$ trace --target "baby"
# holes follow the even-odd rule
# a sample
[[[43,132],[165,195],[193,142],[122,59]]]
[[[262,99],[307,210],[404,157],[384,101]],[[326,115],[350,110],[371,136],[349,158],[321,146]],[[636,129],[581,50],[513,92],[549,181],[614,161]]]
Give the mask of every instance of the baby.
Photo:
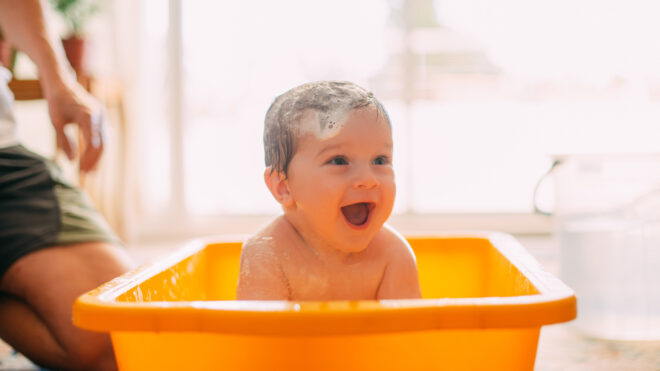
[[[237,300],[287,300],[304,301],[400,299],[421,297],[415,256],[405,239],[385,223],[391,213],[395,196],[395,179],[392,164],[393,147],[390,121],[382,105],[373,95],[357,85],[347,82],[323,81],[305,84],[290,90],[276,98],[266,114],[264,133],[266,168],[264,176],[266,185],[283,210],[283,214],[245,242],[242,249],[237,294]]]

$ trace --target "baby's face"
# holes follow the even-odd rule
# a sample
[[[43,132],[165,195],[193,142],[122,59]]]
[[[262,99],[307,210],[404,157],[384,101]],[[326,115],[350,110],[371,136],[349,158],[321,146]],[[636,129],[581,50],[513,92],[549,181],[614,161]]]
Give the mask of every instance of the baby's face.
[[[288,184],[294,204],[287,212],[294,213],[299,227],[312,236],[320,239],[345,252],[357,252],[365,248],[390,215],[395,197],[395,179],[392,164],[392,141],[391,130],[386,118],[373,107],[350,111],[343,120],[324,130],[309,131],[299,139],[296,152],[290,163],[288,173]],[[306,118],[315,121],[315,117]]]

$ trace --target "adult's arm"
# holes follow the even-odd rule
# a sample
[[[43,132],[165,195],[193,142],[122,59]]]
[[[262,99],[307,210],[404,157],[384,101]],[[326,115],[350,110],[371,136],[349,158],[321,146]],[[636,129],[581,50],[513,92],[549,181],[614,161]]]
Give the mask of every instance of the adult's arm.
[[[61,44],[50,31],[46,20],[44,2],[39,0],[0,0],[0,25],[7,40],[30,57],[37,67],[44,95],[48,102],[50,117],[56,133],[58,145],[72,160],[77,154],[77,142],[66,135],[64,128],[69,123],[76,123],[81,131],[83,140],[80,161],[80,170],[84,172],[91,170],[96,164],[103,150],[104,128],[106,117],[104,107],[82,88],[76,81],[75,76],[65,57]]]

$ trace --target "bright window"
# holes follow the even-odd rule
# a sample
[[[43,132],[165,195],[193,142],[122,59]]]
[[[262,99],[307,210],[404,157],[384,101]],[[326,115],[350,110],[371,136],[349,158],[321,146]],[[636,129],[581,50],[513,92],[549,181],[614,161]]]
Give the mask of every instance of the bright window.
[[[170,1],[181,6],[181,24],[169,36],[181,45],[180,82],[180,136],[164,126],[152,137],[166,144],[179,140],[181,161],[178,171],[182,185],[171,189],[179,195],[184,211],[190,215],[269,214],[279,210],[263,183],[262,129],[264,113],[275,96],[303,82],[324,79],[351,80],[373,91],[389,111],[394,126],[395,162],[398,184],[396,213],[533,213],[532,200],[534,185],[551,164],[550,153],[657,151],[660,131],[660,23],[655,19],[660,10],[655,1],[623,1],[429,0],[411,1],[358,0],[317,1],[301,0],[231,2]],[[146,168],[164,167],[162,158],[147,159]]]

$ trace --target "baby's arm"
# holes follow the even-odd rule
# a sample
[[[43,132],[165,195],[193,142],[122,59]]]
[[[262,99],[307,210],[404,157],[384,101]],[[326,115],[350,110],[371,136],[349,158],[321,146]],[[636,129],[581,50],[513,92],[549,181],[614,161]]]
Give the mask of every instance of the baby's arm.
[[[256,239],[248,240],[243,246],[241,253],[240,264],[240,270],[237,288],[237,300],[287,300],[289,297],[289,290],[285,276],[274,251],[271,245],[267,241]]]
[[[389,259],[383,275],[377,295],[377,299],[410,299],[421,298],[421,292],[415,256],[410,246],[405,239],[393,230],[385,226],[384,231],[386,232],[384,240],[388,250]]]

